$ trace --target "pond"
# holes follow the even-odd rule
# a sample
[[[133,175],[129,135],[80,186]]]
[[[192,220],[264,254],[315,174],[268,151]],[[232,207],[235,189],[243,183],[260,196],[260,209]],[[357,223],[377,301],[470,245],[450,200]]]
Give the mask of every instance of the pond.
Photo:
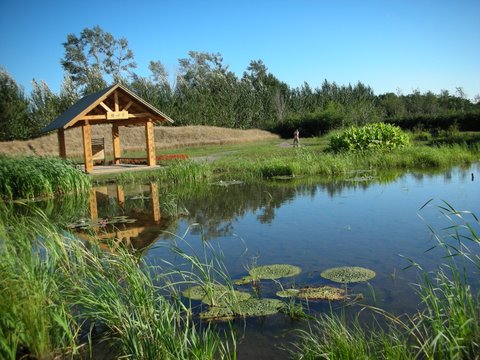
[[[232,280],[248,275],[247,269],[254,265],[281,264],[285,263],[301,267],[301,275],[280,280],[283,287],[298,287],[334,284],[319,275],[324,269],[340,266],[361,266],[375,271],[376,277],[368,282],[349,285],[348,291],[363,295],[360,304],[374,305],[396,314],[413,313],[420,303],[410,284],[417,280],[418,273],[413,268],[407,269],[410,258],[427,270],[432,269],[443,261],[444,252],[435,249],[427,252],[436,242],[429,227],[441,234],[443,228],[450,225],[448,218],[440,213],[439,206],[445,206],[444,200],[458,210],[467,210],[480,215],[480,164],[465,169],[456,168],[440,173],[408,173],[388,178],[379,178],[369,172],[353,174],[349,181],[326,182],[315,179],[280,179],[250,184],[233,181],[191,186],[180,191],[165,188],[162,184],[120,186],[110,185],[94,189],[82,211],[69,216],[76,219],[70,226],[81,238],[90,240],[91,229],[95,230],[97,238],[116,238],[117,245],[124,244],[136,248],[151,265],[163,265],[167,262],[176,263],[182,260],[170,251],[168,244],[176,243],[182,251],[203,255],[205,244],[219,256]],[[238,359],[288,358],[286,352],[280,348],[291,341],[291,330],[306,326],[306,321],[293,321],[284,314],[234,321],[239,336]],[[311,314],[330,311],[356,313],[361,309],[361,305],[346,307],[341,303],[312,302],[307,305],[307,311]],[[273,297],[280,288],[279,282],[266,280],[256,289],[262,297]],[[62,211],[50,205],[49,213],[61,215]],[[251,292],[251,285],[245,285],[241,288]]]

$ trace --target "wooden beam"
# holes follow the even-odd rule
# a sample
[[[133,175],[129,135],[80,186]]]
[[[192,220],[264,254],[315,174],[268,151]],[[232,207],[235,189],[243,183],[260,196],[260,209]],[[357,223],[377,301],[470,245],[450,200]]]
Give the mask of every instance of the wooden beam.
[[[57,133],[59,149],[59,156],[64,159],[68,158],[67,157],[66,152],[65,131],[63,128],[62,128],[60,128]]]
[[[123,207],[125,203],[125,194],[124,189],[122,185],[117,185],[117,190],[116,188],[117,196],[118,205],[123,208]]]
[[[86,115],[78,119],[79,121],[84,120],[107,120],[107,116],[106,114],[104,115]]]
[[[150,183],[150,187],[152,202],[152,220],[156,223],[158,224],[161,218],[160,206],[158,190],[158,185],[155,181]]]
[[[118,112],[119,110],[119,106],[118,91],[116,91],[115,90],[114,95],[115,111]]]
[[[89,192],[89,200],[90,214],[90,218],[93,220],[97,220],[98,218],[98,211],[96,194],[96,190],[93,188],[91,188]]]
[[[153,123],[150,119],[145,125],[146,145],[147,158],[147,162],[148,166],[155,166],[156,164],[155,146],[154,135]]]
[[[125,107],[124,106],[123,111],[127,111],[133,104],[133,101],[129,101]]]
[[[83,111],[77,116],[70,120],[64,127],[66,129],[71,127],[75,124],[80,120],[84,118],[84,116],[94,109],[94,108],[98,106],[98,102],[96,101],[91,104]],[[108,98],[112,92],[113,91],[117,89],[119,85],[113,87],[99,99],[98,100],[102,101]]]
[[[91,141],[91,127],[89,123],[88,123],[82,126],[82,128],[84,154],[85,172],[89,173],[92,172],[93,168],[92,146]]]
[[[154,115],[150,113],[133,113],[128,115],[129,118],[154,118]]]
[[[112,112],[112,110],[102,101],[101,100],[100,105],[108,112]]]
[[[119,126],[115,124],[113,124],[112,129],[112,138],[113,152],[114,164],[119,164],[120,162],[119,158],[121,157],[121,150],[120,141]]]

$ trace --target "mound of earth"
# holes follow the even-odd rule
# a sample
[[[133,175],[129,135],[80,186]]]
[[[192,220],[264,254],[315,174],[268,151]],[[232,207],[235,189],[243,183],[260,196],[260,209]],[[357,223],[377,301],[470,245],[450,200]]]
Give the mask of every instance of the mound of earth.
[[[173,148],[187,146],[237,143],[259,141],[279,138],[278,136],[267,131],[253,129],[247,130],[233,129],[209,126],[184,126],[180,127],[166,126],[156,126],[155,131],[155,142],[157,148]],[[58,156],[58,141],[56,132],[35,139],[19,141],[0,142],[0,154],[11,155],[25,155]],[[144,127],[120,127],[120,134],[122,150],[144,150],[145,142],[145,132]],[[67,156],[83,156],[83,151],[81,127],[66,130],[65,134],[67,146]],[[112,153],[112,137],[110,125],[92,126],[92,138],[105,138],[106,153]]]

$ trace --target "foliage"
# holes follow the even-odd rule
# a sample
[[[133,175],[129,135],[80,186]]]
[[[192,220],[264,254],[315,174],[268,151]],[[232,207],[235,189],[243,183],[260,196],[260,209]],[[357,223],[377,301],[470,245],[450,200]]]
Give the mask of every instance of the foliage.
[[[0,68],[0,141],[7,141],[17,139],[26,139],[32,136],[37,127],[31,122],[31,118],[29,112],[29,101],[23,90],[18,85],[14,79],[7,73],[5,69]]]
[[[8,102],[16,103],[12,107],[22,109],[17,113],[8,112],[6,117],[11,125],[19,124],[10,138],[21,139],[33,136],[44,126],[68,108],[81,95],[85,95],[101,90],[109,84],[120,82],[128,86],[141,97],[173,118],[176,125],[213,125],[240,129],[259,128],[270,130],[290,139],[293,131],[299,127],[302,137],[317,136],[333,129],[341,129],[351,126],[362,126],[369,123],[383,121],[409,130],[420,127],[430,132],[445,130],[456,123],[461,131],[480,131],[480,110],[478,105],[468,100],[460,87],[455,95],[443,91],[438,94],[415,91],[407,95],[390,93],[375,95],[371,87],[360,82],[355,84],[341,85],[325,80],[317,87],[312,87],[306,82],[300,87],[290,87],[272,74],[261,59],[251,60],[240,78],[231,71],[220,53],[189,51],[187,57],[178,60],[178,73],[172,76],[158,59],[149,61],[150,76],[145,77],[135,73],[136,62],[126,39],[115,37],[98,26],[83,29],[79,35],[69,34],[63,44],[65,51],[61,63],[65,73],[64,85],[59,95],[51,92],[44,82],[35,81],[31,95],[27,97],[21,92]]]
[[[85,357],[95,352],[92,336],[98,341],[113,343],[112,357],[146,359],[229,359],[235,352],[235,335],[228,331],[221,333],[209,327],[198,329],[187,315],[189,310],[178,299],[176,291],[169,277],[173,273],[186,280],[192,274],[169,270],[164,273],[153,268],[135,255],[120,248],[113,254],[101,251],[95,243],[84,243],[49,224],[44,215],[39,210],[32,216],[17,216],[0,201],[0,328],[0,358],[5,359],[28,358],[44,359]],[[162,275],[155,279],[152,274],[157,272]]]
[[[392,125],[383,123],[374,123],[359,127],[351,127],[343,132],[342,134],[332,136],[330,140],[330,146],[333,151],[358,151],[384,149],[388,150],[406,147],[409,143],[409,137],[403,133],[401,129]]]
[[[61,62],[63,68],[71,76],[73,81],[81,88],[84,95],[98,91],[106,87],[106,82],[104,79],[104,75],[111,77],[114,83],[123,81],[126,72],[128,74],[136,65],[133,59],[133,53],[128,46],[128,41],[124,38],[116,39],[108,32],[106,32],[98,26],[94,26],[96,27],[83,29],[79,36],[72,34],[67,35],[67,41],[63,43],[65,50],[65,54]]]
[[[80,96],[74,83],[73,82],[71,77],[65,75],[61,88],[59,96],[53,92],[44,81],[38,82],[35,80],[32,81],[32,91],[30,95],[31,109],[31,116],[35,124],[34,132],[33,135],[35,135],[43,128],[49,124],[77,101],[79,100]]]
[[[10,157],[0,156],[0,197],[6,199],[19,199],[45,197],[63,193],[87,190],[91,185],[90,178],[80,170],[76,168],[74,164],[59,158],[42,158],[34,156],[24,157]]]

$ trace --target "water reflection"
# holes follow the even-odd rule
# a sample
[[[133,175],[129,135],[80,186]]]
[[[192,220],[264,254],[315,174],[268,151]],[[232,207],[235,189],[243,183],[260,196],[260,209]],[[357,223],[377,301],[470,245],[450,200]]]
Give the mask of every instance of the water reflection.
[[[83,218],[69,225],[79,237],[87,241],[98,242],[102,248],[113,251],[120,246],[129,248],[138,251],[144,251],[158,239],[160,233],[171,225],[171,217],[162,218],[157,183],[152,182],[148,185],[130,189],[127,194],[123,185],[112,185],[94,188],[90,190],[88,198],[89,210],[89,221]]]

